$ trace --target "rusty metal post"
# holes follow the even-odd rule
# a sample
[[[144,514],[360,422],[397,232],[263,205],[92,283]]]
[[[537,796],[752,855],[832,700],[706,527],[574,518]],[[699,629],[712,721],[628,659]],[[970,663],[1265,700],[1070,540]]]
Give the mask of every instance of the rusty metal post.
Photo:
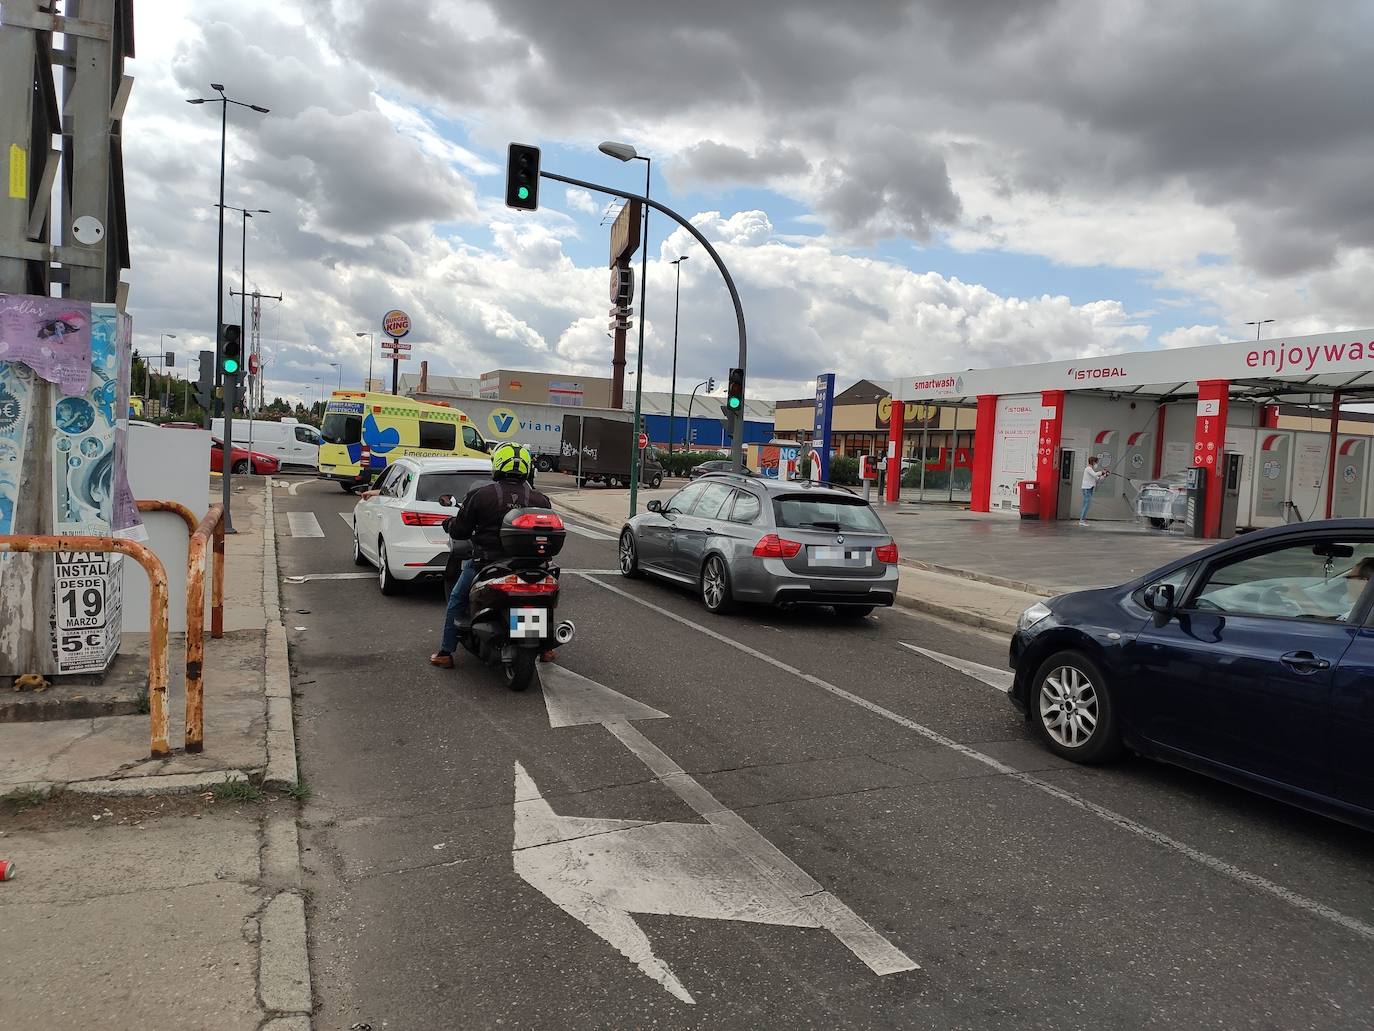
[[[203,676],[204,672],[204,583],[206,548],[212,536],[223,527],[222,506],[212,505],[193,532],[188,545],[186,664],[185,748],[188,753],[203,752],[204,730]]]
[[[163,500],[138,500],[136,504],[140,512],[151,512],[158,511],[171,513],[180,516],[186,525],[188,534],[193,534],[197,527],[197,519],[193,511],[188,507],[178,502]]]
[[[225,523],[223,506],[216,504],[211,507],[210,512],[217,512],[218,516],[215,524],[213,550],[212,601],[212,614],[211,635],[213,639],[221,639],[223,635],[223,618],[225,563]]]
[[[150,751],[153,758],[169,756],[167,702],[168,668],[168,585],[164,566],[154,552],[141,543],[128,540],[94,536],[0,535],[0,553],[25,553],[71,551],[99,553],[120,553],[132,557],[142,565],[148,577],[150,590],[150,646],[148,684],[150,719]]]

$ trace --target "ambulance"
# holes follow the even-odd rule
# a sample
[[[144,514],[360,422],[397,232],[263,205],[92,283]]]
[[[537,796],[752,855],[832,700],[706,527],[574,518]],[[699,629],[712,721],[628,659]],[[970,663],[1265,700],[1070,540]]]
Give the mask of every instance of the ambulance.
[[[319,449],[318,476],[339,483],[346,492],[364,488],[395,459],[404,456],[429,457],[486,457],[490,446],[465,412],[444,404],[429,403],[383,393],[335,390],[326,404]]]

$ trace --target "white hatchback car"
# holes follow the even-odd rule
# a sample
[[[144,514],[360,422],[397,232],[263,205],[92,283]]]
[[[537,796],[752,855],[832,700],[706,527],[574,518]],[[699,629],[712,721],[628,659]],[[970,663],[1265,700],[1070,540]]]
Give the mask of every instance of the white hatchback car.
[[[441,524],[457,510],[440,504],[438,499],[449,494],[459,503],[472,487],[491,480],[490,460],[479,458],[405,458],[392,462],[374,487],[376,494],[359,501],[353,512],[354,563],[378,567],[380,592],[389,596],[400,592],[404,582],[443,576],[448,556],[448,537]]]

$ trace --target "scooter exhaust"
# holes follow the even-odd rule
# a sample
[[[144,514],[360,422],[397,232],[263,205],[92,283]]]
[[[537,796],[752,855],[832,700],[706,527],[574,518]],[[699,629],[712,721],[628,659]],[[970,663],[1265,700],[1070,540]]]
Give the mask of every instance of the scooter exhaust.
[[[554,631],[554,638],[560,644],[567,644],[572,640],[575,634],[575,626],[570,620],[564,620],[557,625]]]

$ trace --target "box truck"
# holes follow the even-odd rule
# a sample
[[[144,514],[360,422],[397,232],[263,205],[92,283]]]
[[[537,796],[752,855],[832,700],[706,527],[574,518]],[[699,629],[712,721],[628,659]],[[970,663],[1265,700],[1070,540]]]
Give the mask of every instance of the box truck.
[[[588,415],[567,414],[562,421],[561,469],[576,476],[579,488],[589,482],[600,482],[612,487],[630,484],[632,452],[635,444],[632,421]],[[641,456],[640,484],[655,488],[661,485],[665,473],[653,448],[646,448]]]

